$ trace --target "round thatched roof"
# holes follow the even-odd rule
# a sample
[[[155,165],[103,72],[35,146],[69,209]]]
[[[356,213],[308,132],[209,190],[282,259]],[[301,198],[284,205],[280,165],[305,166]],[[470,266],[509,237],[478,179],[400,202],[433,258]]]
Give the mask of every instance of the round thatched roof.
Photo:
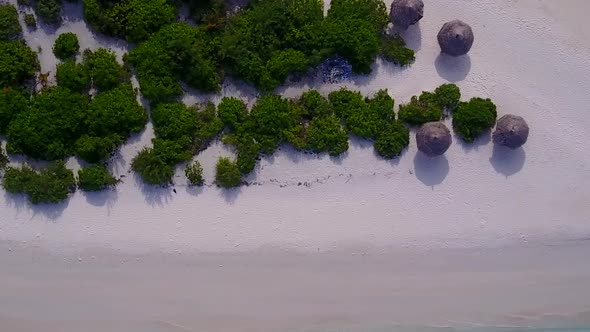
[[[522,117],[513,115],[503,115],[497,122],[496,128],[493,134],[493,142],[496,144],[506,146],[512,149],[516,149],[526,143],[529,133],[529,128],[526,122]]]
[[[423,12],[424,4],[422,0],[393,0],[391,7],[390,16],[392,22],[395,26],[400,28],[404,30],[410,26],[418,22],[423,16]]]
[[[470,26],[459,20],[456,20],[445,23],[439,32],[437,38],[442,51],[442,52],[452,56],[460,56],[468,53],[472,46],[474,41],[474,35]]]
[[[435,156],[444,154],[450,146],[452,142],[452,137],[448,128],[441,122],[429,122],[421,126],[416,133],[416,137],[418,148],[420,151],[429,156]]]

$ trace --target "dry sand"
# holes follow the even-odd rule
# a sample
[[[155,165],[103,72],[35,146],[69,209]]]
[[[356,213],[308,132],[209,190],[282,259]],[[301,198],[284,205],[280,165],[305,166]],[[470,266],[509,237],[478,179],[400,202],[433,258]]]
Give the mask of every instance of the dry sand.
[[[494,99],[500,116],[509,112],[525,117],[532,130],[526,147],[515,151],[494,148],[488,136],[472,145],[462,145],[457,137],[444,158],[428,159],[417,153],[415,141],[399,160],[388,162],[375,156],[370,143],[353,141],[346,157],[335,159],[305,155],[286,148],[264,161],[248,180],[256,184],[226,193],[212,186],[201,189],[188,189],[179,166],[176,191],[146,187],[128,171],[131,158],[154,137],[150,124],[143,134],[129,140],[112,166],[113,173],[127,176],[116,191],[94,194],[78,193],[58,206],[32,206],[22,198],[4,194],[0,207],[0,326],[16,331],[54,330],[59,331],[182,331],[184,326],[196,331],[288,330],[311,331],[321,323],[340,331],[359,326],[379,328],[399,324],[468,326],[467,321],[488,324],[529,324],[542,314],[584,312],[590,308],[589,246],[579,244],[590,236],[590,156],[587,152],[590,96],[590,24],[585,17],[590,1],[432,0],[426,1],[425,18],[405,33],[409,46],[418,51],[416,64],[403,69],[378,61],[373,74],[337,86],[303,81],[278,89],[284,95],[295,96],[312,87],[326,94],[344,85],[368,94],[387,87],[398,103],[408,102],[411,96],[448,81],[458,83],[466,99],[477,95]],[[443,23],[459,17],[473,26],[476,41],[469,55],[455,60],[440,56],[435,34]],[[83,47],[111,46],[121,55],[128,45],[93,35],[80,19],[80,6],[67,4],[69,16],[57,32],[76,31]],[[44,71],[54,71],[55,60],[50,51],[55,31],[42,29],[24,34],[33,49],[42,46],[41,63]],[[199,155],[209,184],[212,180],[216,157],[233,154],[217,143]],[[239,95],[252,103],[256,96],[251,88],[229,83],[224,86],[221,95]],[[184,96],[188,104],[210,97],[217,102],[221,96],[205,96],[193,93]],[[138,254],[141,262],[130,262]]]

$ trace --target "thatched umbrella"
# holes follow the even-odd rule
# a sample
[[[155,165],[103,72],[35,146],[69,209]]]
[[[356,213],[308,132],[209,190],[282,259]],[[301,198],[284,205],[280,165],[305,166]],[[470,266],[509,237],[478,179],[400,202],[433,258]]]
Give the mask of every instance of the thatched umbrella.
[[[468,53],[472,46],[474,41],[474,35],[471,27],[467,24],[459,20],[456,20],[445,23],[439,32],[437,38],[442,51],[442,52],[452,56],[460,56]]]
[[[522,117],[513,115],[503,115],[497,122],[496,128],[493,134],[493,142],[496,144],[506,146],[512,149],[516,149],[526,143],[529,133],[529,128],[527,123]]]
[[[422,0],[393,0],[391,7],[390,16],[392,22],[395,26],[405,30],[410,26],[418,22],[423,16],[423,12],[424,4]]]
[[[429,122],[421,126],[416,133],[416,137],[418,148],[420,151],[429,156],[435,156],[444,154],[450,146],[452,142],[452,137],[448,128],[441,122]]]

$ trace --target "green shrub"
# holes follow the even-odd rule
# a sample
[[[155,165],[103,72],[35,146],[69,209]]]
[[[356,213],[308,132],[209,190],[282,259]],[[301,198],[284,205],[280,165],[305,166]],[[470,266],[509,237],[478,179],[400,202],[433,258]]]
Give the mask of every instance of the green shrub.
[[[79,45],[78,39],[76,34],[71,32],[67,32],[59,35],[54,44],[53,49],[53,53],[60,59],[65,59],[74,57],[79,50],[80,46]]]
[[[306,112],[305,117],[310,119],[319,116],[325,116],[332,115],[334,112],[331,105],[329,101],[324,97],[316,90],[310,90],[304,93],[303,93],[300,99],[303,106]]]
[[[348,150],[348,134],[341,128],[340,121],[335,116],[331,115],[331,116],[313,118],[310,123],[307,134],[308,148],[313,151],[318,153],[323,152],[327,152],[332,156],[337,156]]]
[[[497,114],[496,109],[496,105],[489,99],[473,98],[468,102],[461,102],[453,115],[453,129],[464,141],[471,142],[493,127],[496,121]]]
[[[218,115],[223,124],[232,130],[236,129],[237,127],[245,121],[248,115],[247,106],[241,99],[233,97],[224,97],[218,106]]]
[[[163,185],[172,183],[172,178],[174,175],[174,167],[168,164],[155,152],[153,148],[144,148],[133,158],[131,166],[133,171],[139,174],[146,183],[154,185]]]
[[[212,36],[201,27],[193,27],[184,23],[175,23],[164,27],[145,42],[127,54],[125,60],[135,68],[143,96],[152,102],[161,102],[170,101],[183,93],[178,81],[181,80],[193,87],[208,92],[218,91],[219,85],[219,64],[216,56],[217,50]]]
[[[297,124],[298,120],[298,116],[293,106],[288,100],[276,95],[267,95],[258,99],[250,112],[247,125],[243,129],[249,131],[253,137],[260,145],[261,151],[266,154],[272,154],[278,147],[285,138],[285,132]]]
[[[171,5],[172,1],[160,0],[129,0],[115,1],[93,0],[84,0],[84,16],[86,20],[92,27],[101,32],[109,35],[123,38],[129,41],[138,42],[146,39],[153,33],[158,31],[162,27],[173,22],[176,16],[176,9]]]
[[[7,4],[0,4],[0,40],[10,40],[16,38],[22,31],[20,24],[18,20],[18,14],[16,9],[13,5]]]
[[[39,62],[36,53],[31,50],[23,41],[18,40],[16,41],[0,41],[0,88],[3,88],[7,86],[18,87],[22,85],[26,80],[34,78],[35,74],[40,68]]]
[[[110,90],[99,94],[93,98],[89,106],[89,111],[85,123],[88,135],[107,137],[115,134],[125,139],[130,135],[138,132],[142,130],[147,122],[148,116],[146,110],[137,102],[135,89],[128,82]]]
[[[400,105],[399,110],[399,119],[411,125],[420,125],[428,122],[439,121],[442,116],[442,108],[437,104],[437,100],[435,94],[428,92],[423,92],[419,97],[413,96],[411,99],[410,103],[404,105]]]
[[[75,141],[87,131],[84,124],[87,113],[88,97],[60,87],[50,87],[35,97],[30,108],[16,116],[9,125],[7,133],[8,142],[7,149],[12,153],[23,153],[33,158],[48,160],[61,159],[72,154]]]
[[[440,107],[447,110],[452,111],[459,105],[461,94],[459,87],[454,84],[444,84],[435,89],[435,95],[437,103]]]
[[[93,52],[89,50],[84,50],[84,61],[88,68],[95,88],[100,91],[104,91],[112,89],[118,86],[124,81],[128,80],[128,74],[124,69],[117,61],[115,53],[113,51],[101,48]]]
[[[21,90],[14,89],[6,87],[8,88],[0,89],[0,134],[5,134],[8,127],[11,121],[19,114],[27,110],[29,106],[29,101],[28,99]]]
[[[106,161],[117,146],[122,143],[121,137],[116,134],[108,137],[83,136],[76,141],[75,148],[75,154],[84,160],[90,163],[97,163]]]
[[[37,25],[37,23],[34,15],[32,14],[25,14],[24,19],[25,24],[28,26],[32,28],[35,28]]]
[[[8,167],[5,172],[2,184],[4,189],[9,193],[18,194],[26,194],[33,204],[46,203],[57,203],[66,199],[70,193],[74,192],[76,187],[74,176],[72,171],[67,169],[63,161],[57,161],[52,163],[46,168],[38,172],[25,165],[18,168]]]
[[[385,59],[394,63],[402,66],[412,64],[415,60],[415,56],[414,51],[406,47],[405,41],[399,36],[387,36],[383,35],[381,39],[380,51],[382,55]]]
[[[5,152],[3,148],[0,147],[0,170],[6,169],[5,168],[8,164],[9,163],[9,159]]]
[[[365,99],[359,92],[355,92],[344,89],[330,93],[329,98],[335,111],[335,114],[342,119],[346,127],[350,132],[359,137],[371,139],[375,139],[387,124],[393,120],[393,99],[389,97],[386,90],[381,90],[375,95],[373,99]]]
[[[109,172],[104,166],[100,165],[91,165],[91,166],[83,168],[78,171],[78,186],[84,191],[90,192],[91,191],[101,191],[115,186],[118,182]]]
[[[185,174],[188,180],[189,184],[198,186],[202,186],[204,183],[203,175],[202,174],[203,170],[200,163],[197,161],[193,162],[195,163],[189,164],[187,165],[185,169]]]
[[[60,14],[62,6],[62,0],[37,0],[36,3],[35,11],[40,18],[45,22],[49,24],[55,24],[60,22],[61,18]]]
[[[343,20],[349,20],[354,19],[363,20],[370,24],[372,28],[379,32],[383,31],[389,22],[389,18],[386,6],[384,2],[380,0],[333,0],[330,4],[330,8],[328,12],[328,17],[332,19]]]
[[[241,183],[241,174],[237,165],[233,162],[227,158],[220,158],[217,163],[216,168],[216,182],[217,186],[224,188],[230,188],[239,186]]]
[[[90,74],[87,67],[83,64],[76,64],[74,60],[68,60],[64,62],[57,64],[56,79],[58,85],[69,89],[75,92],[82,93],[86,93],[90,88],[91,83]]]
[[[375,151],[382,157],[386,159],[390,159],[400,155],[403,150],[409,145],[409,130],[399,122],[394,122],[387,126],[375,141],[374,146]]]
[[[196,113],[194,109],[187,108],[183,103],[164,103],[162,104],[158,104],[153,110],[152,108],[151,116],[156,136],[163,139],[176,140],[186,137],[187,138],[192,137],[197,129]]]
[[[194,139],[195,151],[203,151],[209,144],[223,129],[223,124],[221,120],[217,115],[216,108],[214,104],[210,102],[207,102],[196,112],[197,128]]]
[[[325,31],[326,45],[337,54],[345,58],[351,65],[354,72],[365,74],[371,72],[371,67],[380,51],[380,36],[371,24],[365,20],[361,19],[341,20],[331,20],[329,14],[325,24]]]

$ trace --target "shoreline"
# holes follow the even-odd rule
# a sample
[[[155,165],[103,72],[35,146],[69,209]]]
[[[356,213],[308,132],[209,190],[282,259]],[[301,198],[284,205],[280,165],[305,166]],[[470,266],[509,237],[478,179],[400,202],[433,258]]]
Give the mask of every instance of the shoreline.
[[[301,254],[278,252],[272,250],[222,254],[169,254],[129,255],[102,249],[80,256],[53,256],[42,250],[32,251],[14,248],[12,252],[0,251],[4,267],[0,272],[0,282],[12,285],[1,290],[0,319],[5,327],[20,327],[24,331],[32,331],[42,327],[68,332],[82,329],[89,332],[100,331],[234,331],[237,325],[241,331],[376,331],[485,331],[500,327],[508,328],[575,327],[590,326],[590,301],[586,282],[590,276],[590,268],[585,262],[584,253],[590,250],[588,241],[561,245],[535,245],[490,249],[394,250],[386,252],[352,255],[347,251],[318,254]]]

